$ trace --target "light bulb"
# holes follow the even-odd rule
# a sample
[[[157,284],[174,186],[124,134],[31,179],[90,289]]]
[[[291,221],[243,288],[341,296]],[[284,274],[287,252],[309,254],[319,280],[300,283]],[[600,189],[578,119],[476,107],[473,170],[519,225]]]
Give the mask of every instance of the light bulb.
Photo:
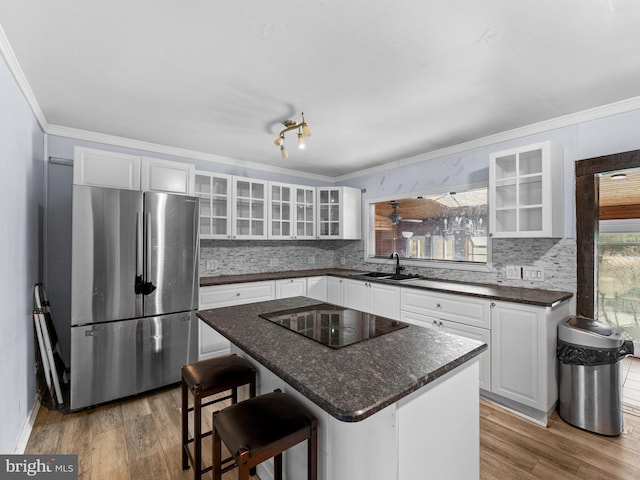
[[[298,132],[298,145],[299,149],[304,149],[305,147],[305,142],[303,136],[304,135],[300,132]]]
[[[281,153],[281,158],[287,158],[288,156],[287,152],[283,143],[280,147]]]
[[[279,136],[274,142],[274,143],[276,146],[280,146],[282,145],[284,141],[284,137],[283,136]]]
[[[303,122],[302,127],[303,134],[305,137],[309,137],[311,136],[311,132],[309,127],[307,123],[305,122]]]

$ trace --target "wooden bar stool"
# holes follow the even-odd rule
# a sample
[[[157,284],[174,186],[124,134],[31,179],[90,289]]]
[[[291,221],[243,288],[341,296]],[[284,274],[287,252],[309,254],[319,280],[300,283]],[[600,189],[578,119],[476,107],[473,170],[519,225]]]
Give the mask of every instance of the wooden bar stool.
[[[317,420],[309,410],[292,397],[278,390],[243,401],[213,414],[213,480],[220,480],[222,472],[221,443],[224,443],[231,453],[238,467],[238,480],[249,480],[250,470],[270,458],[274,457],[274,480],[282,480],[282,452],[307,439],[308,453],[308,480],[317,480]]]
[[[231,399],[232,404],[237,404],[237,388],[248,384],[250,389],[250,397],[255,397],[256,391],[256,371],[249,361],[234,354],[201,361],[182,367],[182,381],[181,385],[182,401],[182,465],[184,470],[188,469],[190,461],[194,471],[194,480],[200,480],[203,473],[210,471],[213,467],[202,468],[202,438],[212,435],[212,431],[202,432],[202,408],[212,404]],[[194,436],[190,440],[188,430],[188,415],[189,411],[194,411]],[[202,401],[208,397],[222,392],[230,390],[230,394],[207,402]],[[189,390],[193,395],[193,407],[188,406],[188,394]],[[193,455],[189,448],[189,443],[194,443]],[[227,458],[224,463],[232,461],[232,458]]]

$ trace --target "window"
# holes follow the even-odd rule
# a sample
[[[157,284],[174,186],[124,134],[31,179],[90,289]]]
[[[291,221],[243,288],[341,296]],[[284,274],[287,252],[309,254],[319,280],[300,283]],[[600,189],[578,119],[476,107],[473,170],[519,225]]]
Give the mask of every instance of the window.
[[[487,187],[482,187],[461,191],[417,196],[380,201],[372,200],[368,202],[369,222],[369,234],[367,240],[366,260],[373,261],[387,259],[396,251],[403,259],[413,261],[418,266],[437,266],[438,262],[443,262],[447,265],[487,265],[489,248],[488,226]]]
[[[599,318],[621,329],[624,335],[637,343],[640,342],[640,219],[630,219],[626,220],[612,220],[600,221],[600,231],[598,243],[598,306]]]

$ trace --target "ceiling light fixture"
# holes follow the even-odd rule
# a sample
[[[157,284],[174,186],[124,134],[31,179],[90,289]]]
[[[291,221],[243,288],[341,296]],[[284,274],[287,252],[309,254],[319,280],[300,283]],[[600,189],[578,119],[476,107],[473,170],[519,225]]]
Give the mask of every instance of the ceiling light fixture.
[[[304,149],[306,145],[305,142],[304,137],[310,137],[311,135],[310,129],[304,118],[304,113],[301,112],[302,120],[299,124],[294,120],[286,120],[282,123],[285,127],[279,134],[278,138],[273,143],[280,148],[282,158],[287,158],[288,155],[284,145],[285,133],[294,130],[298,130],[297,136],[299,149]]]

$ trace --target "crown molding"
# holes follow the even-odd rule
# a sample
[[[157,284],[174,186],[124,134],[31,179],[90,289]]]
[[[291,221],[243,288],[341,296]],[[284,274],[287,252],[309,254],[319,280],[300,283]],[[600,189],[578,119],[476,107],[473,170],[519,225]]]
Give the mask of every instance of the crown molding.
[[[23,94],[33,113],[41,129],[46,133],[49,125],[39,105],[14,53],[10,45],[7,37],[1,24],[0,26],[0,53],[7,64],[9,69]]]
[[[334,178],[275,166],[240,160],[232,158],[164,145],[91,131],[51,124],[46,131],[47,134],[57,136],[134,149],[198,160],[240,167],[315,180],[325,182],[334,183]]]
[[[488,146],[502,142],[509,141],[553,130],[576,125],[580,123],[598,120],[603,118],[625,113],[636,110],[640,110],[640,96],[639,96],[555,118],[502,132],[448,147],[389,162],[382,165],[365,169],[335,177],[334,181],[339,182],[386,171],[392,169],[446,156],[460,153],[477,148]]]

